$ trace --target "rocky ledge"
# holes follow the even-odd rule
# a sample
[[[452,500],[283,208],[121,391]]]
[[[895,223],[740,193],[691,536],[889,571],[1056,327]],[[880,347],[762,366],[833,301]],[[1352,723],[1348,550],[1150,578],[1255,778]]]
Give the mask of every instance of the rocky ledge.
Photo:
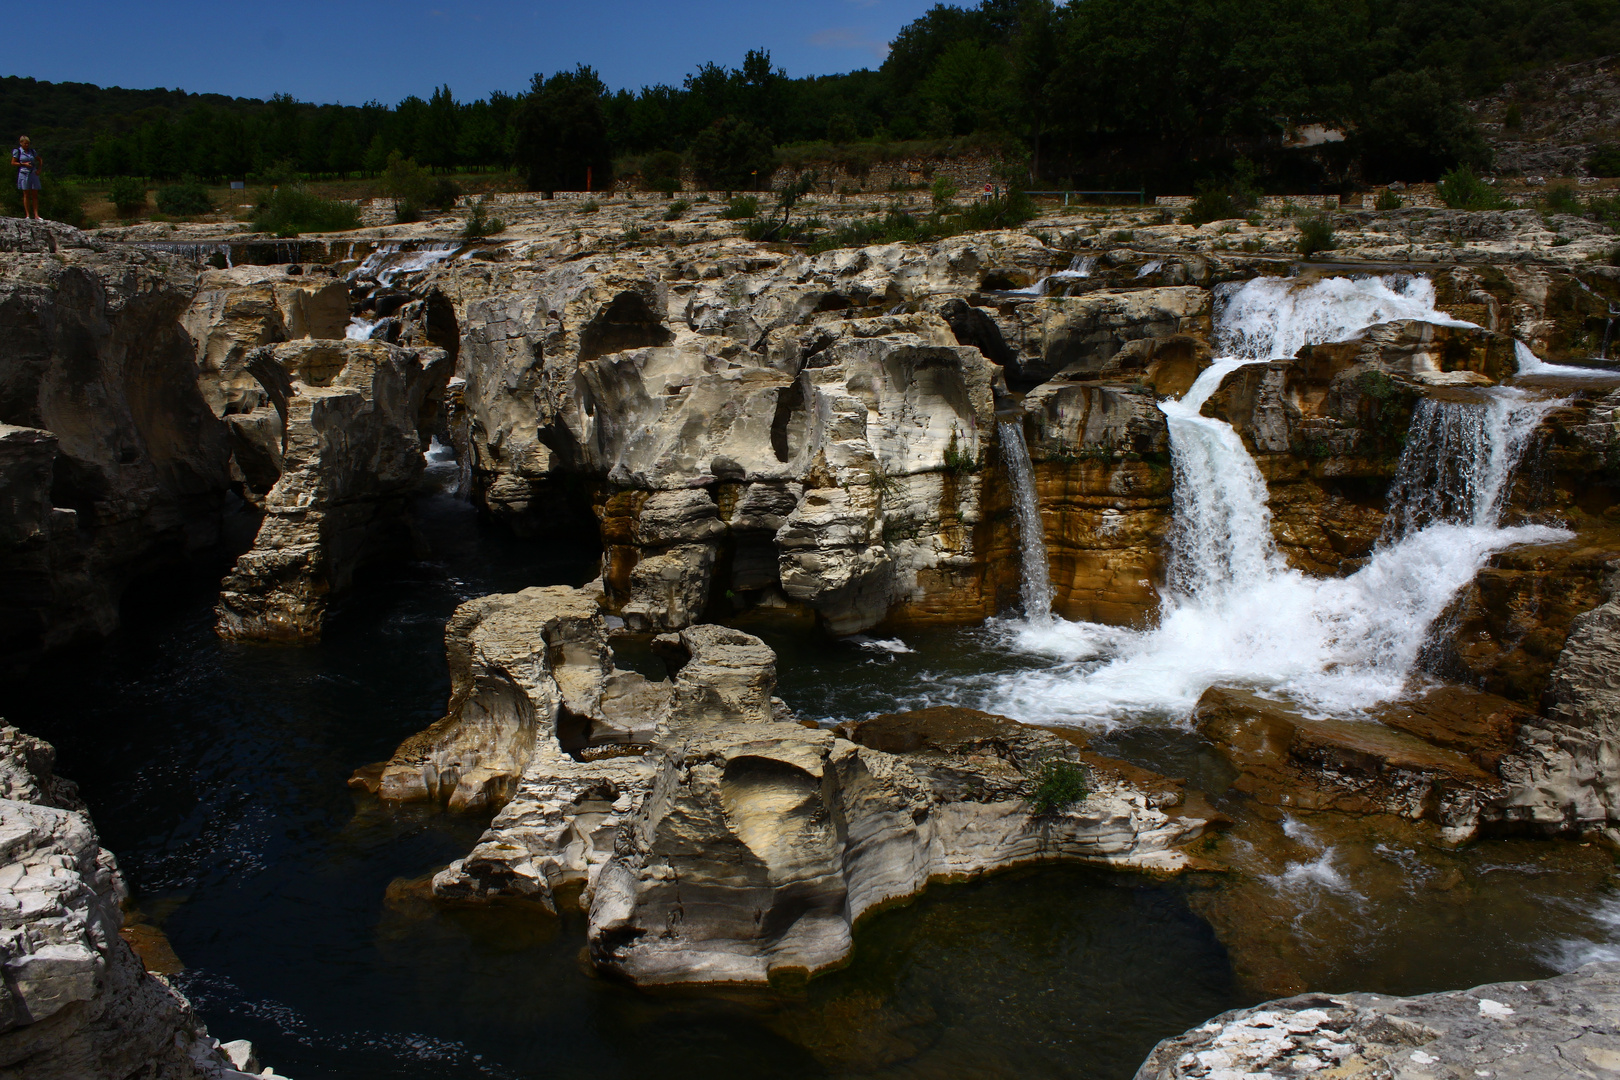
[[[275,1073],[240,1071],[256,1064],[249,1043],[220,1045],[196,1018],[188,1001],[160,976],[148,972],[119,934],[124,888],[114,857],[103,848],[73,784],[54,776],[52,747],[9,726],[0,726],[0,915],[0,1080],[84,1080],[89,1077],[125,1078],[138,1076],[155,1080],[228,1080]]]
[[[853,924],[864,912],[918,893],[933,879],[970,877],[1013,865],[1059,859],[1171,872],[1190,864],[1179,846],[1199,837],[1208,821],[1185,806],[1179,790],[1047,733],[969,709],[932,709],[824,729],[795,721],[774,692],[776,656],[760,639],[731,628],[703,624],[653,639],[673,676],[657,681],[615,668],[599,589],[552,587],[476,599],[458,609],[445,634],[452,675],[451,711],[441,722],[403,744],[390,761],[357,773],[354,783],[394,800],[437,799],[458,807],[501,807],[479,845],[432,880],[433,895],[450,902],[519,901],[554,910],[564,897],[589,911],[589,954],[597,968],[643,984],[698,982],[751,983],[838,966],[851,954]],[[1030,803],[1041,776],[1055,768],[1084,779],[1084,793],[1041,814]]]
[[[1235,1080],[1264,1077],[1331,1076],[1338,1080],[1557,1080],[1614,1075],[1620,1068],[1620,962],[1591,963],[1570,974],[1542,981],[1498,983],[1461,991],[1404,998],[1364,994],[1305,994],[1223,1014],[1181,1036],[1159,1042],[1136,1075],[1136,1080]]]

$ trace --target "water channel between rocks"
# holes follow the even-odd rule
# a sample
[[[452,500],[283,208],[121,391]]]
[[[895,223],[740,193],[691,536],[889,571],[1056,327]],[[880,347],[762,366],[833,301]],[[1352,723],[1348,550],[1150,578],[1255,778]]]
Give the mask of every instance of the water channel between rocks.
[[[124,629],[103,645],[44,667],[7,697],[8,720],[57,744],[60,773],[81,783],[106,846],[118,855],[144,918],[162,929],[187,969],[176,978],[214,1030],[251,1039],[281,1074],[311,1078],[754,1076],[1128,1078],[1156,1040],[1287,987],[1406,994],[1548,975],[1596,957],[1620,958],[1620,903],[1609,853],[1581,843],[1494,839],[1448,848],[1433,828],[1391,819],[1289,814],[1242,804],[1227,792],[1233,774],[1181,720],[1204,688],[1224,681],[1261,687],[1331,712],[1350,712],[1399,691],[1435,618],[1493,550],[1563,535],[1542,526],[1501,527],[1500,490],[1545,403],[1508,390],[1462,405],[1429,405],[1412,427],[1423,436],[1392,490],[1396,524],[1364,568],[1344,579],[1312,580],[1284,567],[1271,541],[1264,483],[1230,426],[1200,417],[1197,403],[1226,370],[1337,332],[1324,318],[1351,324],[1432,311],[1432,293],[1334,281],[1278,319],[1280,284],[1253,283],[1226,313],[1231,355],[1178,403],[1163,404],[1176,450],[1178,527],[1159,627],[1136,631],[1054,620],[1043,581],[1025,581],[1029,619],[993,620],[982,628],[828,639],[808,623],[757,611],[738,623],[777,650],[778,692],[802,718],[825,723],[941,704],[986,708],[1031,723],[1085,723],[1094,749],[1187,781],[1242,824],[1194,852],[1215,868],[1172,879],[1072,868],[1022,869],[974,883],[946,885],[862,923],[849,967],[800,985],[761,990],[640,991],[593,976],[583,959],[584,917],[575,909],[555,918],[521,908],[447,909],[424,900],[421,879],[471,848],[486,819],[380,803],[346,788],[345,779],[442,715],[447,692],[443,623],[461,601],[538,584],[582,584],[598,571],[592,554],[516,540],[447,496],[424,497],[419,508],[432,559],[365,579],[329,618],[321,645],[299,650],[231,645],[212,633],[214,581],[181,598],[130,597]],[[1028,539],[1039,526],[1026,452],[1005,433]],[[619,663],[662,676],[650,652],[626,641]]]
[[[434,559],[364,583],[331,622],[322,645],[301,650],[233,646],[213,635],[207,589],[157,615],[132,610],[129,626],[101,649],[43,671],[9,701],[12,720],[58,744],[62,773],[79,781],[148,918],[162,926],[188,969],[177,979],[215,1029],[251,1039],[280,1071],[298,1078],[665,1076],[1129,1077],[1154,1041],[1261,995],[1238,979],[1212,925],[1307,974],[1313,987],[1413,992],[1544,975],[1603,949],[1620,911],[1606,896],[1609,858],[1575,845],[1493,841],[1449,854],[1422,830],[1392,822],[1337,838],[1325,823],[1281,820],[1266,849],[1226,851],[1241,872],[1170,880],[1073,868],[1018,871],[972,884],[936,887],[918,902],[864,922],[850,967],[802,986],[755,992],[644,993],[593,977],[582,960],[584,917],[546,918],[511,909],[445,910],[419,900],[408,884],[467,850],[483,822],[419,808],[383,809],[343,787],[347,774],[439,716],[447,690],[441,626],[460,600],[543,581],[579,583],[594,570],[590,557],[548,556],[479,523],[465,506],[437,497],[422,504]],[[756,619],[747,625],[779,651],[782,695],[804,715],[828,720],[963,698],[974,685],[1043,664],[1012,646],[1012,624],[884,639],[822,640],[801,625]],[[1194,736],[1171,728],[1125,728],[1094,745],[1221,792],[1227,777]],[[1231,919],[1231,909],[1259,903],[1263,920]]]

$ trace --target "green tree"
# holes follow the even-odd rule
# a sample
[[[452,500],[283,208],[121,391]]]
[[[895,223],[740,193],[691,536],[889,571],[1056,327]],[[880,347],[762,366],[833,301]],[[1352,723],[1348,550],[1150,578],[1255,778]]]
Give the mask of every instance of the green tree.
[[[611,152],[603,106],[606,89],[594,69],[581,64],[572,72],[558,72],[546,80],[536,73],[529,93],[515,113],[513,157],[526,175],[529,189],[543,192],[549,198],[557,190],[605,190],[611,179]]]
[[[716,121],[702,131],[692,143],[691,156],[694,173],[712,188],[728,192],[740,190],[754,190],[769,179],[774,163],[770,133],[747,121],[727,116]]]
[[[459,125],[459,109],[447,84],[434,90],[423,114],[417,142],[420,160],[431,169],[445,170],[453,168],[457,161]]]
[[[1489,166],[1490,151],[1452,79],[1428,71],[1396,72],[1371,83],[1356,135],[1367,178],[1374,181],[1433,179],[1457,165],[1477,169]]]

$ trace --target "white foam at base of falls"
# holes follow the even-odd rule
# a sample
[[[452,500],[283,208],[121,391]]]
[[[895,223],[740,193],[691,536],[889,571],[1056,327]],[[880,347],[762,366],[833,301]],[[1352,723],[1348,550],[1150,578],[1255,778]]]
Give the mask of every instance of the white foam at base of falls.
[[[1435,622],[1494,552],[1515,544],[1549,542],[1571,534],[1543,526],[1500,527],[1497,522],[1511,475],[1535,425],[1556,404],[1517,390],[1489,390],[1481,404],[1436,406],[1480,414],[1439,418],[1414,430],[1399,470],[1403,476],[1423,471],[1406,458],[1434,460],[1439,452],[1421,441],[1442,432],[1457,436],[1445,452],[1459,456],[1441,482],[1466,484],[1435,506],[1396,491],[1395,518],[1419,523],[1380,546],[1362,569],[1345,578],[1316,579],[1286,567],[1272,540],[1267,490],[1256,464],[1230,426],[1198,410],[1232,370],[1310,344],[1347,337],[1374,323],[1398,317],[1457,324],[1432,308],[1433,286],[1424,279],[1333,279],[1308,284],[1262,279],[1225,292],[1216,339],[1234,352],[1204,372],[1181,401],[1160,403],[1170,428],[1176,490],[1168,578],[1157,626],[1143,631],[1050,619],[996,622],[990,629],[1008,649],[1051,662],[972,687],[975,706],[1035,724],[1105,728],[1142,720],[1185,722],[1202,693],[1213,685],[1238,685],[1288,697],[1309,711],[1334,715],[1353,714],[1402,694]]]
[[[1030,458],[1020,422],[1003,421],[998,426],[1003,457],[1013,489],[1015,509],[1019,525],[1021,552],[1021,596],[1025,617],[1032,620],[1044,620],[1050,616],[1052,594],[1044,533]]]
[[[367,320],[357,315],[352,316],[345,332],[345,338],[349,340],[362,341],[369,340],[381,320]]]

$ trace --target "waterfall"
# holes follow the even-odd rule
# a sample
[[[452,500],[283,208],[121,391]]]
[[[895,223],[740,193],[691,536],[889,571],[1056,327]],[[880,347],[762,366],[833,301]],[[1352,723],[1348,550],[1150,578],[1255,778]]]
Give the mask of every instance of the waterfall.
[[[1050,615],[1052,594],[1043,525],[1041,520],[1031,461],[1020,422],[1004,421],[999,424],[1000,441],[1004,461],[1012,486],[1021,542],[1021,596],[1025,617],[1032,620],[1044,620]]]
[[[1457,325],[1433,309],[1433,286],[1421,277],[1384,279],[1329,279],[1309,284],[1264,278],[1221,291],[1215,342],[1228,355],[1202,374],[1181,401],[1161,403],[1169,429],[1176,484],[1167,578],[1157,627],[1140,631],[1058,620],[1000,624],[993,630],[1012,648],[1048,661],[980,687],[977,706],[1034,723],[1108,728],[1133,719],[1185,721],[1203,691],[1214,684],[1241,685],[1287,696],[1308,710],[1337,715],[1353,714],[1402,694],[1434,623],[1495,551],[1517,543],[1551,541],[1569,534],[1541,526],[1502,528],[1499,519],[1514,471],[1538,420],[1556,404],[1515,389],[1486,390],[1478,404],[1426,404],[1419,409],[1392,487],[1391,530],[1362,569],[1341,580],[1312,578],[1286,567],[1273,542],[1266,486],[1257,466],[1232,427],[1199,411],[1227,374],[1244,364],[1292,354],[1304,345],[1347,337],[1376,322],[1408,317]]]
[[[1049,294],[1054,285],[1061,285],[1071,281],[1086,279],[1092,277],[1097,261],[1096,255],[1075,255],[1066,270],[1055,272],[1042,278],[1030,286],[1011,291],[1020,294],[1036,296],[1045,296]]]
[[[1524,391],[1504,388],[1491,393],[1483,405],[1422,399],[1415,410],[1397,472],[1387,494],[1388,515],[1380,542],[1388,543],[1433,525],[1444,523],[1488,527],[1498,523],[1509,488],[1508,480],[1539,422],[1560,401],[1536,399]]]
[[[1591,368],[1549,363],[1538,358],[1523,341],[1514,340],[1518,376],[1555,376],[1584,379],[1612,379],[1620,378],[1620,370]]]

